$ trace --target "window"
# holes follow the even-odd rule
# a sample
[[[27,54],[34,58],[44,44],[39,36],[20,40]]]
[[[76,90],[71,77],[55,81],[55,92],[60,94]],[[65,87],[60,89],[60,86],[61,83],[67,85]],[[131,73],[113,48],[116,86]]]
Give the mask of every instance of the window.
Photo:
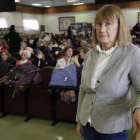
[[[7,28],[8,27],[6,19],[2,18],[0,18],[0,28]]]
[[[23,26],[34,30],[39,30],[39,22],[35,19],[24,19],[23,22]]]

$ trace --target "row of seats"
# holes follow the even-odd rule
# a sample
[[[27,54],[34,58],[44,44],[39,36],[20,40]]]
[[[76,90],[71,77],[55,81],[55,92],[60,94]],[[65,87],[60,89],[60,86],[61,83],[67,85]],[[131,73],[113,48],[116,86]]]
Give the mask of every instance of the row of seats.
[[[48,86],[51,79],[51,75],[53,71],[54,68],[52,67],[46,67],[42,69],[39,72],[41,76],[43,81],[41,84],[37,85],[28,85],[20,87],[21,92],[21,96],[12,98],[12,94],[14,90],[14,87],[7,87],[3,84],[0,84],[0,111],[4,111],[5,113],[0,117],[3,117],[7,115],[9,113],[16,113],[23,114],[27,115],[27,118],[25,120],[26,123],[31,117],[32,116],[39,116],[49,118],[51,118],[55,120],[52,124],[53,127],[57,122],[57,120],[66,120],[75,121],[77,108],[77,101],[72,103],[68,104],[62,101],[61,100],[60,94],[58,94],[53,90],[48,89]],[[76,94],[78,101],[78,91]]]

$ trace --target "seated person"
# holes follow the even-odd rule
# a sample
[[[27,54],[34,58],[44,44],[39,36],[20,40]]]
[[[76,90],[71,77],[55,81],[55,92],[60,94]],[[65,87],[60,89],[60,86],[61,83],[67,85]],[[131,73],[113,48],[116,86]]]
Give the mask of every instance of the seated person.
[[[50,54],[49,54],[47,49],[46,46],[40,46],[38,49],[38,58],[36,58],[33,62],[34,65],[40,69],[41,69],[47,66],[51,66],[54,67],[55,65],[55,61]]]
[[[0,51],[6,49],[7,51],[9,47],[8,46],[6,42],[6,40],[2,39],[0,39]]]
[[[53,40],[50,40],[48,46],[50,48],[51,52],[53,47],[58,47],[58,45],[55,40],[51,39]]]
[[[24,36],[23,41],[26,42],[27,42],[27,46],[30,46],[30,44],[26,36],[25,38]]]
[[[31,53],[33,53],[33,49],[27,46],[27,42],[23,41],[21,43],[19,54],[21,55],[24,50],[29,51]]]
[[[81,47],[78,47],[77,49],[80,53],[81,49],[81,48],[86,47],[87,47],[87,42],[86,41],[82,41],[81,43]]]
[[[29,60],[31,56],[31,53],[29,51],[25,50],[23,52],[22,50],[21,56],[21,60],[19,61],[17,61],[16,65],[19,65],[27,63],[32,63],[31,60]]]
[[[59,48],[64,49],[66,47],[68,42],[66,38],[63,39],[63,44],[59,46]]]
[[[10,59],[11,57],[9,53],[5,48],[4,50],[0,51],[0,57],[1,55],[0,64],[0,78],[1,78],[6,75],[6,74],[10,69],[11,68],[15,65],[14,64],[12,60]]]
[[[45,46],[47,49],[49,54],[51,54],[51,51],[49,47],[48,48],[46,44],[43,40],[39,40],[37,43],[38,48],[41,46]]]
[[[62,69],[63,69],[68,66],[72,64],[73,64],[72,58],[71,58],[73,54],[73,47],[69,46],[71,47],[66,47],[63,49],[63,53],[64,57],[63,58],[58,60],[55,68]]]
[[[135,35],[136,35],[137,39],[139,35],[140,37],[140,23],[137,23],[133,28],[132,33],[130,34]]]

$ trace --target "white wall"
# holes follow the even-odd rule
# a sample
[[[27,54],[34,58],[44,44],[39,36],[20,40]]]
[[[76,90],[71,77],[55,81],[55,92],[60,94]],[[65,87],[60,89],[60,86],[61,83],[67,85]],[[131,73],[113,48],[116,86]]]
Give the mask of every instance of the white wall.
[[[39,23],[39,27],[43,24],[42,21],[42,14],[29,14],[17,12],[3,12],[1,13],[0,14],[0,19],[4,18],[5,19],[7,23],[7,27],[8,27],[13,24],[13,25],[18,26],[23,26],[23,20],[26,19],[36,19],[38,22]]]
[[[81,12],[65,13],[51,14],[47,14],[43,15],[43,25],[45,25],[46,29],[46,31],[50,33],[51,32],[56,33],[54,34],[59,33],[60,33],[59,31],[59,27],[58,18],[60,17],[75,16],[75,22],[85,22],[92,23],[94,20],[95,16],[97,12],[98,11],[92,11],[88,12]],[[131,8],[129,9],[122,9],[122,11],[123,13],[129,28],[132,29],[133,26],[137,23],[138,13],[139,11],[140,13],[140,9],[138,8]]]

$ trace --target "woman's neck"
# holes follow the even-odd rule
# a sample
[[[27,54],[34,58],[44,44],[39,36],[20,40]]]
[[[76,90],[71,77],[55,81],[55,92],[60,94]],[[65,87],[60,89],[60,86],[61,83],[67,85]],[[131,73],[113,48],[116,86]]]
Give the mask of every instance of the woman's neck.
[[[101,45],[101,49],[106,51],[112,49],[110,48],[115,47],[115,42],[111,43],[105,43],[107,44],[102,43]]]
[[[65,61],[68,61],[69,57],[65,56],[64,57]]]

